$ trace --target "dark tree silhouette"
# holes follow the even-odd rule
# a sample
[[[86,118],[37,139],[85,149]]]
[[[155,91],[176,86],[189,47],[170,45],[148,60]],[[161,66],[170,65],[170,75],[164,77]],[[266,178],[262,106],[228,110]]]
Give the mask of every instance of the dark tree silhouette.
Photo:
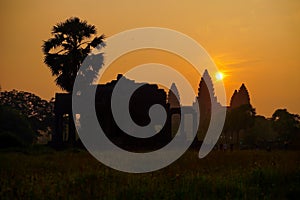
[[[0,105],[0,148],[13,147],[24,146],[29,145],[33,143],[36,137],[27,118],[18,111],[8,106],[6,106]]]
[[[254,125],[254,121],[256,113],[254,108],[253,108],[251,104],[245,104],[231,110],[228,115],[230,127],[232,131],[236,133],[237,135],[236,140],[237,138],[237,143],[239,146],[240,139],[240,135],[239,135],[241,130],[246,130],[250,128]]]
[[[54,115],[53,110],[54,104],[52,100],[48,101],[44,100],[37,96],[31,93],[22,91],[13,90],[11,91],[6,91],[0,92],[0,105],[4,106],[9,107],[19,112],[30,122],[31,127],[35,132],[37,137],[40,131],[47,132],[47,133],[53,130],[53,125]]]
[[[235,90],[234,93],[231,98],[230,103],[229,109],[228,109],[225,123],[224,128],[225,131],[231,132],[231,138],[233,138],[233,133],[237,134],[236,135],[236,142],[239,146],[240,142],[240,131],[243,130],[245,131],[253,127],[256,113],[250,102],[250,98],[249,93],[245,85],[246,84],[242,84],[239,90]]]
[[[254,117],[254,123],[250,130],[245,133],[244,142],[247,145],[249,145],[253,147],[258,145],[259,143],[269,141],[274,141],[276,138],[278,134],[273,130],[272,125],[272,120],[268,119],[263,116],[258,115]]]
[[[298,133],[300,129],[300,116],[296,114],[292,114],[290,113],[285,109],[278,109],[273,113],[272,117],[273,125],[274,130],[279,134],[280,139],[287,141],[293,139],[297,132]]]
[[[73,17],[68,19],[64,22],[56,24],[52,29],[52,38],[44,42],[42,49],[45,56],[44,59],[44,63],[51,69],[52,75],[56,77],[55,83],[62,89],[68,92],[72,92],[73,87],[76,76],[81,64],[91,50],[99,45],[104,45],[104,35],[98,36],[94,36],[97,32],[95,26],[89,24],[85,21],[81,21],[78,17]]]

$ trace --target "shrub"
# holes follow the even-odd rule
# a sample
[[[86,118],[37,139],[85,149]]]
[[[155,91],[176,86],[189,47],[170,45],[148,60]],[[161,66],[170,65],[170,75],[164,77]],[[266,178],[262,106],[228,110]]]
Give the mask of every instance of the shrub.
[[[1,148],[6,147],[11,147],[22,146],[32,144],[35,138],[35,135],[33,130],[32,129],[28,120],[17,111],[9,107],[4,106],[0,106],[0,146]]]

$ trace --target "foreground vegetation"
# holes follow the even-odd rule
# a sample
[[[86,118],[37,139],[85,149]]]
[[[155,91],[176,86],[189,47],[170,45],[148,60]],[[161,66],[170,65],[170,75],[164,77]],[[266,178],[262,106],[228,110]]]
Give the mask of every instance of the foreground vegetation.
[[[170,166],[155,172],[144,174],[130,174],[116,171],[101,164],[85,151],[76,149],[57,152],[50,149],[37,150],[14,152],[0,152],[0,199],[297,199],[300,195],[300,152],[294,151],[275,151],[271,152],[261,151],[243,151],[225,152],[217,151],[211,152],[205,159],[197,159],[197,152],[191,150]]]

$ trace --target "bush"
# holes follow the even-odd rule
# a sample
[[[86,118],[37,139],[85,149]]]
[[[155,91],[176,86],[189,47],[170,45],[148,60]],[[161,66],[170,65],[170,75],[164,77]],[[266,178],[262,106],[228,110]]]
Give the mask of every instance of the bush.
[[[32,144],[35,138],[35,135],[33,130],[32,129],[28,120],[17,111],[9,107],[4,106],[0,106],[0,147],[3,148],[8,147],[12,147],[28,145]]]

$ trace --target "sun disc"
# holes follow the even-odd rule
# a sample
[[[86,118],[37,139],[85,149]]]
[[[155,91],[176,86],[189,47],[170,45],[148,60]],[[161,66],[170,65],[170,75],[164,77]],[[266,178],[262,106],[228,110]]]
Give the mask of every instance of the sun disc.
[[[224,76],[222,72],[217,72],[215,76],[217,80],[223,80]]]

